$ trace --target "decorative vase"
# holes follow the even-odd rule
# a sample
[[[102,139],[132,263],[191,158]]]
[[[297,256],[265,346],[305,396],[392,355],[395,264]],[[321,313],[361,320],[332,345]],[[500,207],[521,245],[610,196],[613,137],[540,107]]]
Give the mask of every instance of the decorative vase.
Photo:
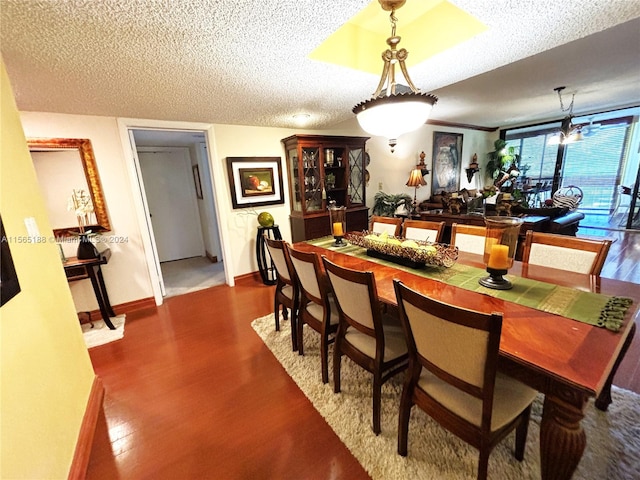
[[[91,259],[96,258],[100,255],[95,246],[91,241],[88,234],[84,233],[79,235],[77,253],[77,259]]]
[[[493,216],[491,217],[485,217],[486,231],[484,253],[483,259],[489,276],[479,279],[479,283],[488,288],[500,290],[508,290],[513,286],[509,280],[503,277],[512,266],[516,252],[518,238],[521,225],[523,222],[522,218]]]

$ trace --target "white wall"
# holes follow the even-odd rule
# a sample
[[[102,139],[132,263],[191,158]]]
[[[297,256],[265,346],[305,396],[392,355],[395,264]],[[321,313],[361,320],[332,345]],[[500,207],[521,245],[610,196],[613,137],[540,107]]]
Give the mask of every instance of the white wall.
[[[61,138],[86,138],[91,140],[102,185],[112,229],[108,234],[122,241],[108,243],[112,256],[109,264],[102,268],[112,304],[116,305],[153,296],[144,256],[142,252],[142,242],[139,228],[132,209],[133,199],[129,183],[116,118],[32,112],[21,112],[20,117],[26,137]],[[89,280],[69,283],[77,310],[84,311],[97,309],[97,303]],[[65,245],[65,254],[75,256],[76,244]],[[65,204],[71,192],[60,192],[60,201]]]
[[[280,140],[293,134],[344,135],[368,136],[359,127],[355,118],[328,130],[317,131],[229,125],[213,125],[211,161],[215,200],[224,247],[229,251],[224,259],[232,264],[224,266],[236,277],[258,270],[255,255],[255,241],[257,229],[257,212],[268,211],[272,213],[284,239],[291,242],[289,194],[285,153]],[[113,305],[154,296],[137,217],[132,184],[129,177],[132,170],[131,161],[124,153],[130,146],[123,145],[116,118],[33,112],[20,112],[25,134],[30,137],[89,138],[92,142],[113,229],[112,235],[126,238],[128,243],[109,243],[113,256],[103,271]],[[366,143],[371,159],[369,170],[371,178],[367,188],[367,204],[372,205],[379,181],[383,183],[383,190],[388,193],[406,193],[413,197],[413,189],[405,185],[410,171],[419,161],[418,155],[423,149],[426,154],[426,163],[431,171],[431,151],[434,131],[458,132],[464,134],[461,168],[461,188],[467,185],[464,171],[475,152],[482,167],[497,135],[471,130],[426,125],[415,132],[399,137],[395,153],[391,154],[386,140],[376,136]],[[282,158],[285,204],[252,209],[232,209],[231,196],[226,167],[226,157],[240,157],[245,156],[276,156]],[[91,310],[97,307],[89,282],[74,282],[72,291],[77,310]],[[418,201],[429,198],[430,184],[418,190]],[[61,191],[61,197],[64,201],[68,195]]]

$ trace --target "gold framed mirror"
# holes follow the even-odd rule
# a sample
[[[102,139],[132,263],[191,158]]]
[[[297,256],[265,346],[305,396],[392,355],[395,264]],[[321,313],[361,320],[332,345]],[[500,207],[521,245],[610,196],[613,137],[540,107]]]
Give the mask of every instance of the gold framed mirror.
[[[94,233],[109,231],[111,228],[94,154],[90,139],[38,138],[28,138],[27,143],[31,154],[38,179],[46,204],[54,234],[58,236],[70,236],[78,233],[78,224],[75,212],[68,209],[68,202],[75,190],[84,190],[89,193],[93,206],[93,212],[91,220],[84,228]]]

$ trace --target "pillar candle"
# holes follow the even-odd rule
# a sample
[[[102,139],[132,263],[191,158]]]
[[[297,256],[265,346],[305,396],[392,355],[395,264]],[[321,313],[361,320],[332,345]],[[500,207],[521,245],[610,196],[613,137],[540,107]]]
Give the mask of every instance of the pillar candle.
[[[336,222],[334,223],[333,224],[333,236],[340,237],[344,235],[343,229],[342,222]]]
[[[491,250],[487,266],[492,269],[499,270],[507,270],[509,267],[509,260],[508,256],[509,250],[509,246],[500,244],[496,244],[491,247]]]

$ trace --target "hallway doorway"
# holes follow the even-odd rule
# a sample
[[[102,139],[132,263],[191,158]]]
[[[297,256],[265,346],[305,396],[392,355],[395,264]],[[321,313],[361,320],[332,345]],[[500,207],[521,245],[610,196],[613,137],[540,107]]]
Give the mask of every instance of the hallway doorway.
[[[205,132],[161,129],[143,129],[130,129],[139,165],[139,181],[147,215],[147,224],[151,235],[158,278],[163,297],[173,296],[226,283],[211,174]]]

